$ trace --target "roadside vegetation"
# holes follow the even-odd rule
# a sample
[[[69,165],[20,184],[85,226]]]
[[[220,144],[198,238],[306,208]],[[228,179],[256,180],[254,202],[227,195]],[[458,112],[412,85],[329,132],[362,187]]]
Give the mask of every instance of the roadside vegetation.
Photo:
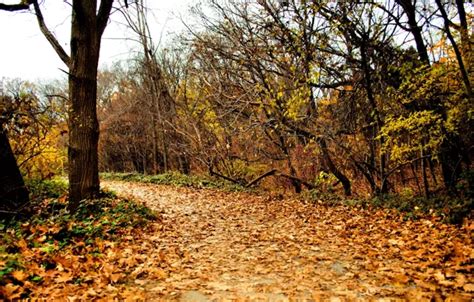
[[[0,221],[0,295],[11,300],[37,297],[37,293],[46,294],[41,288],[50,288],[56,282],[59,290],[64,283],[74,285],[72,290],[83,290],[92,284],[91,289],[126,281],[126,270],[116,270],[109,271],[107,267],[114,264],[109,262],[108,254],[118,245],[124,247],[122,243],[126,237],[134,237],[145,229],[148,223],[158,220],[158,216],[145,206],[120,198],[109,192],[102,192],[100,198],[81,203],[76,212],[72,213],[67,209],[67,185],[62,178],[44,181],[36,180],[27,181],[27,186],[31,194],[30,198],[34,204],[28,211],[28,216],[20,216]]]

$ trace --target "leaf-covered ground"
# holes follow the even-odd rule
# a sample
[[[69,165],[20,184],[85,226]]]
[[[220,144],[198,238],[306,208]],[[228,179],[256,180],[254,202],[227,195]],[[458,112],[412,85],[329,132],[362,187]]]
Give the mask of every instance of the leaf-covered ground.
[[[136,298],[154,300],[211,301],[358,301],[374,300],[379,301],[427,300],[470,301],[474,298],[472,233],[474,226],[472,220],[459,227],[441,224],[436,217],[406,222],[401,215],[385,210],[373,210],[360,207],[328,206],[317,203],[306,203],[295,200],[281,200],[263,196],[157,185],[109,181],[104,185],[123,196],[144,202],[159,213],[162,219],[153,223],[143,232],[132,238],[126,238],[109,252],[113,255],[104,266],[102,274],[108,274],[110,279],[116,274],[126,274],[124,285]],[[110,291],[96,292],[94,297],[108,298],[117,286],[110,284]]]
[[[9,300],[28,298],[34,300],[50,299],[76,301],[109,300],[140,301],[364,301],[370,300],[381,301],[470,301],[474,298],[472,233],[474,225],[470,220],[461,227],[443,224],[435,217],[413,221],[404,221],[403,216],[387,210],[365,209],[361,207],[332,206],[246,193],[231,193],[220,190],[189,188],[108,180],[104,185],[121,196],[143,202],[155,211],[155,216],[138,204],[109,195],[104,199],[84,204],[78,213],[72,216],[62,210],[66,201],[66,196],[44,200],[43,212],[11,228],[0,225],[4,232],[0,238],[0,297]]]

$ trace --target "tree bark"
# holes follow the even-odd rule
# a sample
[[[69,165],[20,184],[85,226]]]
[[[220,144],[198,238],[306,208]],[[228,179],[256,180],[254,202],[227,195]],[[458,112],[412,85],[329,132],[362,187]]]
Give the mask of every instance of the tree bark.
[[[430,65],[430,62],[427,49],[423,38],[421,28],[418,24],[416,17],[416,11],[415,7],[412,3],[412,0],[395,0],[400,5],[401,5],[407,17],[409,27],[412,34],[414,38],[417,50],[421,61],[426,65]]]
[[[81,200],[94,198],[98,197],[100,188],[98,168],[98,152],[99,126],[96,109],[97,89],[97,74],[101,37],[107,22],[113,0],[102,1],[100,6],[98,15],[96,17],[97,5],[97,0],[75,0],[72,5],[71,48],[69,72],[69,95],[70,99],[69,118],[69,147],[68,145],[70,210],[74,211],[78,206]]]
[[[450,21],[446,11],[443,5],[440,0],[436,0],[437,5],[440,11],[444,21],[445,32],[453,48],[458,64],[459,69],[466,91],[467,97],[472,100],[473,94],[472,89],[468,72],[463,59],[461,51],[456,42],[451,32],[449,25]],[[461,30],[461,37],[466,39],[464,34],[463,36],[463,30]]]

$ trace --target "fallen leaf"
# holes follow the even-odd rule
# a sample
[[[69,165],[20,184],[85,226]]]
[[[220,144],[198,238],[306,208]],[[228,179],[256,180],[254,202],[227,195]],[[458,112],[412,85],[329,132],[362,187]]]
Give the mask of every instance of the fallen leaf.
[[[74,277],[73,276],[71,273],[64,273],[62,274],[54,280],[57,282],[60,283],[65,283],[70,281],[73,280]]]
[[[465,284],[463,287],[463,289],[467,292],[474,292],[474,283],[467,283],[469,284]]]
[[[16,270],[18,271],[13,271],[11,274],[15,279],[22,282],[23,281],[27,279],[29,275],[30,274],[28,274],[23,271],[22,271]]]

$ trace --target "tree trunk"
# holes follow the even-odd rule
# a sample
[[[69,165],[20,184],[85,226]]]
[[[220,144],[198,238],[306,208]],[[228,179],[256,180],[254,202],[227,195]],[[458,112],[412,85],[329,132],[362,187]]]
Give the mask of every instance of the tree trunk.
[[[70,201],[69,208],[73,211],[77,208],[81,200],[97,197],[99,193],[98,158],[98,150],[99,128],[96,110],[97,86],[97,72],[101,38],[107,25],[114,0],[101,0],[99,8],[96,0],[72,0],[71,36],[70,43],[71,51],[69,56],[46,25],[39,4],[37,0],[20,1],[20,4],[10,5],[0,4],[0,9],[12,11],[29,9],[30,5],[33,5],[39,26],[41,31],[61,59],[69,69],[69,96],[70,100],[69,109],[69,144],[68,149],[69,171],[69,185]]]
[[[421,150],[421,165],[423,184],[424,190],[424,194],[425,198],[429,198],[430,196],[429,182],[428,181],[426,169],[427,168],[426,165],[427,159],[423,157],[425,156],[424,152],[424,149],[422,145]]]
[[[99,194],[98,153],[99,126],[96,111],[97,85],[97,70],[100,46],[100,37],[97,31],[96,5],[95,1],[73,1],[73,7],[71,37],[71,61],[69,73],[69,94],[70,98],[69,121],[69,146],[68,150],[69,172],[70,209],[74,211],[78,206],[80,201],[84,199],[96,198]]]
[[[349,196],[352,195],[351,188],[351,183],[349,179],[336,167],[331,158],[329,154],[329,152],[326,141],[322,138],[319,140],[319,144],[321,149],[323,159],[328,169],[341,183],[343,187],[345,196]]]
[[[12,210],[17,210],[26,203],[27,203],[29,199],[28,192],[26,188],[21,174],[12,151],[6,132],[3,128],[0,128],[0,161],[2,167],[0,170],[0,201],[1,199],[0,209],[7,211]]]

